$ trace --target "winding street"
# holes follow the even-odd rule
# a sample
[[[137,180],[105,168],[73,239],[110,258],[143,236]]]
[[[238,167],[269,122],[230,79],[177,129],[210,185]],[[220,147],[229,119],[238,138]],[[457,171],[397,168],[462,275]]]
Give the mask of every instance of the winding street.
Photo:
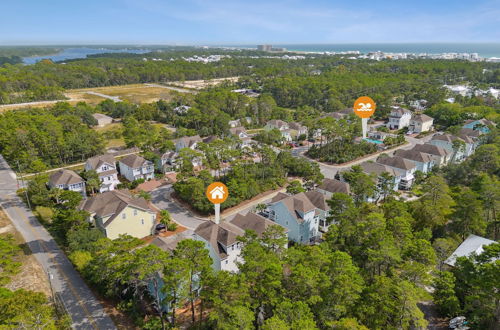
[[[45,228],[41,225],[33,214],[16,194],[18,187],[15,173],[11,169],[4,158],[0,154],[0,205],[11,220],[17,230],[22,236],[39,263],[47,274],[53,293],[60,298],[72,321],[72,328],[77,329],[116,329],[115,325],[71,263]]]

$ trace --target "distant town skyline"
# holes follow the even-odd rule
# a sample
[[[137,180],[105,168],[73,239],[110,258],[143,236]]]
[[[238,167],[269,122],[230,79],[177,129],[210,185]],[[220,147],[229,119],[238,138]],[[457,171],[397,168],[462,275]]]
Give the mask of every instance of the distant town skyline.
[[[60,0],[45,2],[25,0],[16,2],[4,2],[0,4],[0,45],[39,44],[178,44],[182,45],[245,44],[335,43],[466,42],[500,42],[500,0],[460,1],[437,1],[425,0],[417,2],[372,1],[362,0],[352,3],[323,0],[291,0],[271,1],[257,0],[251,3],[238,0],[231,1],[213,0],[209,1],[195,0],[176,1],[156,0],[114,0],[102,1],[92,0],[71,2]]]

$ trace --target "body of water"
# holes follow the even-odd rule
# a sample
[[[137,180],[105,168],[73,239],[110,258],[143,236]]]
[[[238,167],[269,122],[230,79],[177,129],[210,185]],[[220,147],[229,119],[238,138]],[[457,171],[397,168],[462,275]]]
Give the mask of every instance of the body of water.
[[[453,53],[478,53],[479,56],[487,58],[492,57],[500,57],[500,42],[498,43],[360,43],[338,44],[271,44],[275,47],[285,48],[292,51],[315,52],[334,52],[357,51],[366,54],[366,53],[380,51],[388,53],[412,53],[416,54],[425,53],[430,54]],[[231,47],[252,48],[256,48],[256,45],[242,45],[238,46],[234,45]]]
[[[23,62],[26,64],[33,64],[43,59],[49,59],[53,61],[53,62],[62,61],[73,59],[85,58],[89,55],[101,54],[106,53],[128,53],[141,54],[145,53],[150,52],[150,50],[144,49],[116,49],[94,48],[88,48],[83,47],[79,48],[67,48],[57,54],[40,56],[26,57],[23,58]]]

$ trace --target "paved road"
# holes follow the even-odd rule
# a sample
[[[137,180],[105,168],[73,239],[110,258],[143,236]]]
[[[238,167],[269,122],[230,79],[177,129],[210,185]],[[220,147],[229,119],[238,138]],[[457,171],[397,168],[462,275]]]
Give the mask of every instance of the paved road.
[[[23,237],[30,249],[49,277],[54,292],[60,296],[73,322],[73,329],[116,329],[112,320],[105,312],[100,304],[54,240],[32,213],[15,193],[17,189],[16,177],[2,156],[0,154],[0,204]]]
[[[190,212],[184,208],[173,201],[170,195],[173,191],[172,185],[167,185],[161,186],[151,192],[151,200],[154,205],[160,209],[164,210],[168,210],[174,220],[174,221],[187,228],[193,230],[197,228],[201,224],[208,219],[197,218]]]
[[[97,92],[91,91],[89,91],[84,93],[89,94],[97,96],[104,98],[109,99],[115,102],[121,102],[122,100],[117,96],[112,96],[104,94]]]
[[[353,165],[357,165],[366,161],[375,160],[379,157],[381,153],[379,153],[365,157],[345,165],[331,165],[322,163],[311,159],[303,155],[309,149],[306,147],[300,147],[292,150],[292,154],[296,157],[302,157],[307,160],[312,162],[313,161],[319,164],[322,174],[327,178],[333,178],[338,171],[344,169],[352,167]],[[397,149],[410,149],[417,144],[422,144],[429,141],[432,138],[433,134],[431,134],[421,139],[417,139],[410,136],[405,136],[407,144],[396,147],[385,153],[391,156]]]
[[[163,85],[152,83],[146,83],[145,85],[149,87],[153,87],[169,89],[177,92],[184,93],[192,93],[194,94],[198,92],[188,89],[181,88],[179,87],[175,87]]]

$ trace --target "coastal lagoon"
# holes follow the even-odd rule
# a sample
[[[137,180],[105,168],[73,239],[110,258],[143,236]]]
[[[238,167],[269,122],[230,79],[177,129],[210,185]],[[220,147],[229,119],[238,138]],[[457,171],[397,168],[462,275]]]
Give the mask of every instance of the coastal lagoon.
[[[43,59],[49,59],[55,62],[68,60],[73,59],[85,58],[89,55],[101,54],[106,53],[126,53],[141,54],[145,53],[150,52],[150,50],[144,49],[117,49],[97,48],[75,47],[73,48],[66,48],[57,54],[40,56],[24,57],[22,61],[26,64],[33,64]]]

